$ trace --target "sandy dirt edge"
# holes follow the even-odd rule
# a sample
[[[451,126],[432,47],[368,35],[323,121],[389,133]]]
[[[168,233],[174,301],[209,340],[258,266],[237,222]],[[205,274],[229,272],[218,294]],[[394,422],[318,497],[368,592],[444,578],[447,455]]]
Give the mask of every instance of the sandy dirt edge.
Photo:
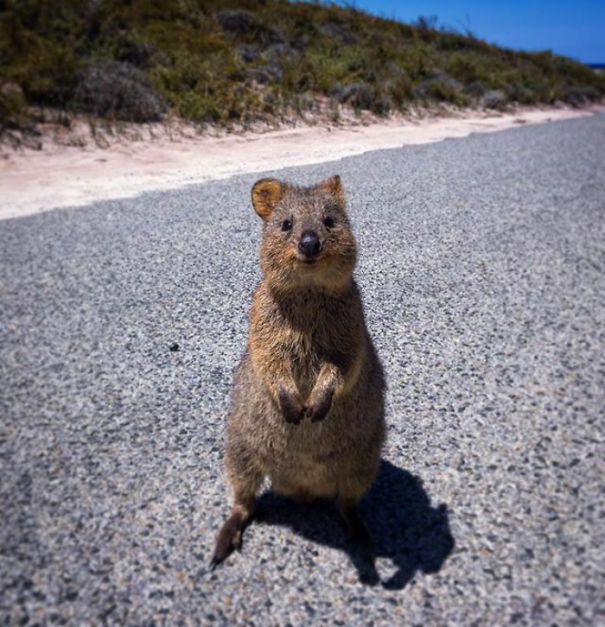
[[[86,205],[98,200],[131,197],[147,191],[170,189],[243,173],[267,171],[285,167],[332,161],[369,151],[439,141],[448,138],[463,137],[475,132],[493,132],[525,124],[541,123],[589,115],[605,110],[605,106],[599,105],[583,109],[575,109],[567,107],[521,108],[508,112],[465,111],[449,112],[448,117],[425,117],[420,119],[396,117],[377,123],[344,127],[312,126],[238,135],[161,137],[152,140],[120,141],[105,148],[94,146],[69,146],[53,143],[41,150],[23,149],[3,152],[0,162],[0,219],[14,218],[61,207]]]

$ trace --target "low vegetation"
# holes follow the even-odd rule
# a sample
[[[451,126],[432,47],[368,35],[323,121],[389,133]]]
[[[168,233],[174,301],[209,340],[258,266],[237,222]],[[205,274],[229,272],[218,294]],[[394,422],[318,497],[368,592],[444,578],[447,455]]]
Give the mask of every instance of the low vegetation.
[[[171,113],[196,123],[243,124],[258,120],[277,121],[314,109],[319,101],[330,103],[337,119],[340,103],[379,114],[404,110],[412,103],[446,102],[461,106],[473,104],[499,108],[513,102],[527,104],[565,101],[576,105],[601,99],[605,91],[605,77],[584,65],[548,52],[533,53],[517,52],[491,45],[471,35],[436,28],[435,20],[420,19],[412,25],[369,15],[365,12],[336,5],[275,0],[245,0],[220,2],[211,0],[60,0],[0,0],[0,130],[26,125],[45,108],[133,122],[156,121]]]

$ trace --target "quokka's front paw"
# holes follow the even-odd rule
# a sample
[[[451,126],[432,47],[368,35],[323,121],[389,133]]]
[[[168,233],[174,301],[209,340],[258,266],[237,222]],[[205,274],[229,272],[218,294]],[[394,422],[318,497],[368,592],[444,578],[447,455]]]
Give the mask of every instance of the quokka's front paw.
[[[332,402],[334,390],[330,387],[320,398],[305,409],[305,417],[310,419],[313,422],[318,422],[324,419],[328,414],[332,406]]]
[[[302,419],[304,408],[298,399],[292,394],[281,388],[278,393],[280,408],[286,422],[293,424],[299,424]]]

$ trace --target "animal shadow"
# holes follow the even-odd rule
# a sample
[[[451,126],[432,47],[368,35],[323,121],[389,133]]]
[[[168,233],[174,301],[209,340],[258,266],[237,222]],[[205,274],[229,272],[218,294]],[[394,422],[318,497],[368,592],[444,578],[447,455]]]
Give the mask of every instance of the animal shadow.
[[[383,588],[397,590],[404,588],[418,572],[433,573],[438,572],[453,549],[455,544],[449,525],[447,505],[443,504],[433,508],[420,479],[382,459],[377,477],[371,489],[360,503],[360,514],[372,538],[375,556],[390,559],[396,569],[393,575],[382,582],[373,562],[364,557],[364,552],[347,541],[345,529],[334,504],[323,502],[308,504],[298,504],[288,498],[269,491],[263,494],[258,500],[254,521],[263,524],[287,526],[299,535],[314,542],[343,550],[348,554],[356,569],[361,582],[373,585],[382,583]]]

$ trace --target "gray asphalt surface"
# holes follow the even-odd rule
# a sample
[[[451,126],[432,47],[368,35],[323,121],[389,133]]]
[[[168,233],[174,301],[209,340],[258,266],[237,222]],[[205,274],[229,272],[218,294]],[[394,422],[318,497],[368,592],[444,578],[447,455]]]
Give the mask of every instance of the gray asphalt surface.
[[[605,622],[604,419],[605,383],[605,114],[592,117],[352,157],[339,162],[272,172],[303,185],[339,172],[348,190],[351,214],[361,250],[357,276],[363,292],[368,322],[386,370],[388,438],[380,474],[361,511],[377,546],[379,584],[361,584],[336,513],[330,506],[298,506],[267,493],[260,499],[257,519],[246,531],[243,550],[212,573],[207,566],[216,530],[230,510],[221,464],[223,427],[232,372],[244,347],[252,289],[259,277],[257,254],[261,226],[249,203],[249,188],[260,175],[249,175],[189,188],[0,222],[0,623],[176,624],[181,623],[318,624],[596,624]]]

